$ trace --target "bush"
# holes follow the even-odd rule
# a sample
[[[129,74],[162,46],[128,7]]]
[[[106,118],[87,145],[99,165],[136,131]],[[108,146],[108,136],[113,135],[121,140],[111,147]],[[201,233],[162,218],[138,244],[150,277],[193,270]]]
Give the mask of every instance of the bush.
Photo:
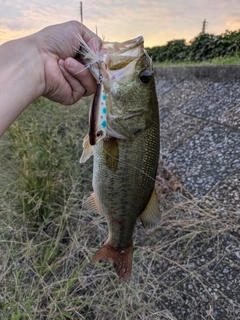
[[[183,61],[187,58],[187,54],[188,48],[184,39],[179,39],[181,40],[174,40],[170,41],[164,46],[155,47],[151,48],[147,48],[147,50],[152,58],[154,62],[173,61]]]
[[[240,47],[240,30],[236,31],[227,31],[223,34],[216,36],[212,34],[205,33],[201,33],[192,40],[190,42],[188,46],[184,39],[168,41],[165,46],[159,46],[147,49],[154,62],[162,62],[166,61],[175,62],[194,61],[199,62],[206,60],[211,60],[217,58],[223,58],[236,56],[238,54]]]

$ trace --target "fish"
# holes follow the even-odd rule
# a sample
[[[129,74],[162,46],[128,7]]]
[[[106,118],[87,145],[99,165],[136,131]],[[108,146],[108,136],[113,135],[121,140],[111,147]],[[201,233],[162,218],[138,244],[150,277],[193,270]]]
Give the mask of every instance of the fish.
[[[92,258],[92,262],[98,262],[102,260],[110,260],[121,282],[127,282],[131,279],[133,254],[133,234],[136,223],[139,218],[144,227],[152,229],[159,225],[161,218],[155,187],[155,179],[158,165],[160,144],[159,119],[159,113],[152,61],[144,47],[144,38],[140,36],[134,39],[123,42],[104,42],[101,51],[97,53],[93,52],[81,38],[80,42],[82,47],[80,51],[81,59],[95,78],[98,84],[97,90],[90,109],[89,124],[90,129],[83,143],[83,152],[79,162],[84,163],[93,154],[93,192],[83,205],[83,208],[103,215],[107,221],[108,233],[108,239]],[[100,102],[103,92],[99,89],[104,90],[106,102],[104,106],[106,114],[104,121],[103,135],[98,139],[92,138],[100,129],[95,123],[99,123]]]

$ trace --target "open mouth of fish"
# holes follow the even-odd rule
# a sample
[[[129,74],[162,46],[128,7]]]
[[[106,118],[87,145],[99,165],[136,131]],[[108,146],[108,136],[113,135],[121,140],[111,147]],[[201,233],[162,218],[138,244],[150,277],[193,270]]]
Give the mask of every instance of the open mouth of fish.
[[[88,46],[83,39],[79,35],[79,39],[81,44],[78,53],[80,57],[80,61],[89,68],[90,71],[95,78],[97,82],[102,82],[107,92],[109,91],[109,87],[112,81],[124,81],[124,78],[134,72],[135,64],[130,64],[133,62],[146,52],[143,46],[144,40],[142,36],[137,37],[137,38],[120,43],[118,42],[104,42],[100,52],[95,52],[91,49]]]

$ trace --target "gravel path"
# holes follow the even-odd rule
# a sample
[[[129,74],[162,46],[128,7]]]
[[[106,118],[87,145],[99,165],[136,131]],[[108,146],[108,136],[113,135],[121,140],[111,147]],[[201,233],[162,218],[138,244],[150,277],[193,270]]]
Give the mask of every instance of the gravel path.
[[[165,269],[160,270],[160,282],[169,282],[177,288],[173,296],[169,293],[163,306],[172,315],[162,319],[204,319],[227,320],[240,319],[240,163],[240,66],[225,66],[221,67],[205,66],[202,67],[171,67],[157,68],[155,72],[160,111],[161,131],[161,158],[168,167],[177,164],[177,171],[181,176],[181,185],[176,182],[170,189],[174,190],[181,189],[171,194],[163,194],[162,198],[163,224],[170,220],[175,221],[173,227],[175,231],[176,241],[169,251],[168,259],[175,262],[167,264]],[[167,170],[161,169],[161,177],[166,183],[170,181]],[[188,242],[176,240],[184,236],[188,236]]]

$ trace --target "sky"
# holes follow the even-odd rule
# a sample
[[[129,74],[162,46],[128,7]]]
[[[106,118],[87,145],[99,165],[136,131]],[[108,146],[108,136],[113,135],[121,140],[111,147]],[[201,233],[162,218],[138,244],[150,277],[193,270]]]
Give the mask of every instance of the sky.
[[[146,48],[165,44],[169,41],[179,39],[184,39],[188,42],[200,33],[204,19],[207,21],[206,32],[218,35],[228,30],[233,31],[240,29],[240,0],[177,0],[173,1],[167,0],[82,0],[83,14],[83,22],[87,27],[93,31],[98,30],[98,35],[108,41],[117,41],[122,42],[140,36],[144,36]],[[25,36],[35,32],[49,25],[55,24],[71,20],[80,20],[80,0],[75,0],[0,0],[0,45],[6,41]]]

